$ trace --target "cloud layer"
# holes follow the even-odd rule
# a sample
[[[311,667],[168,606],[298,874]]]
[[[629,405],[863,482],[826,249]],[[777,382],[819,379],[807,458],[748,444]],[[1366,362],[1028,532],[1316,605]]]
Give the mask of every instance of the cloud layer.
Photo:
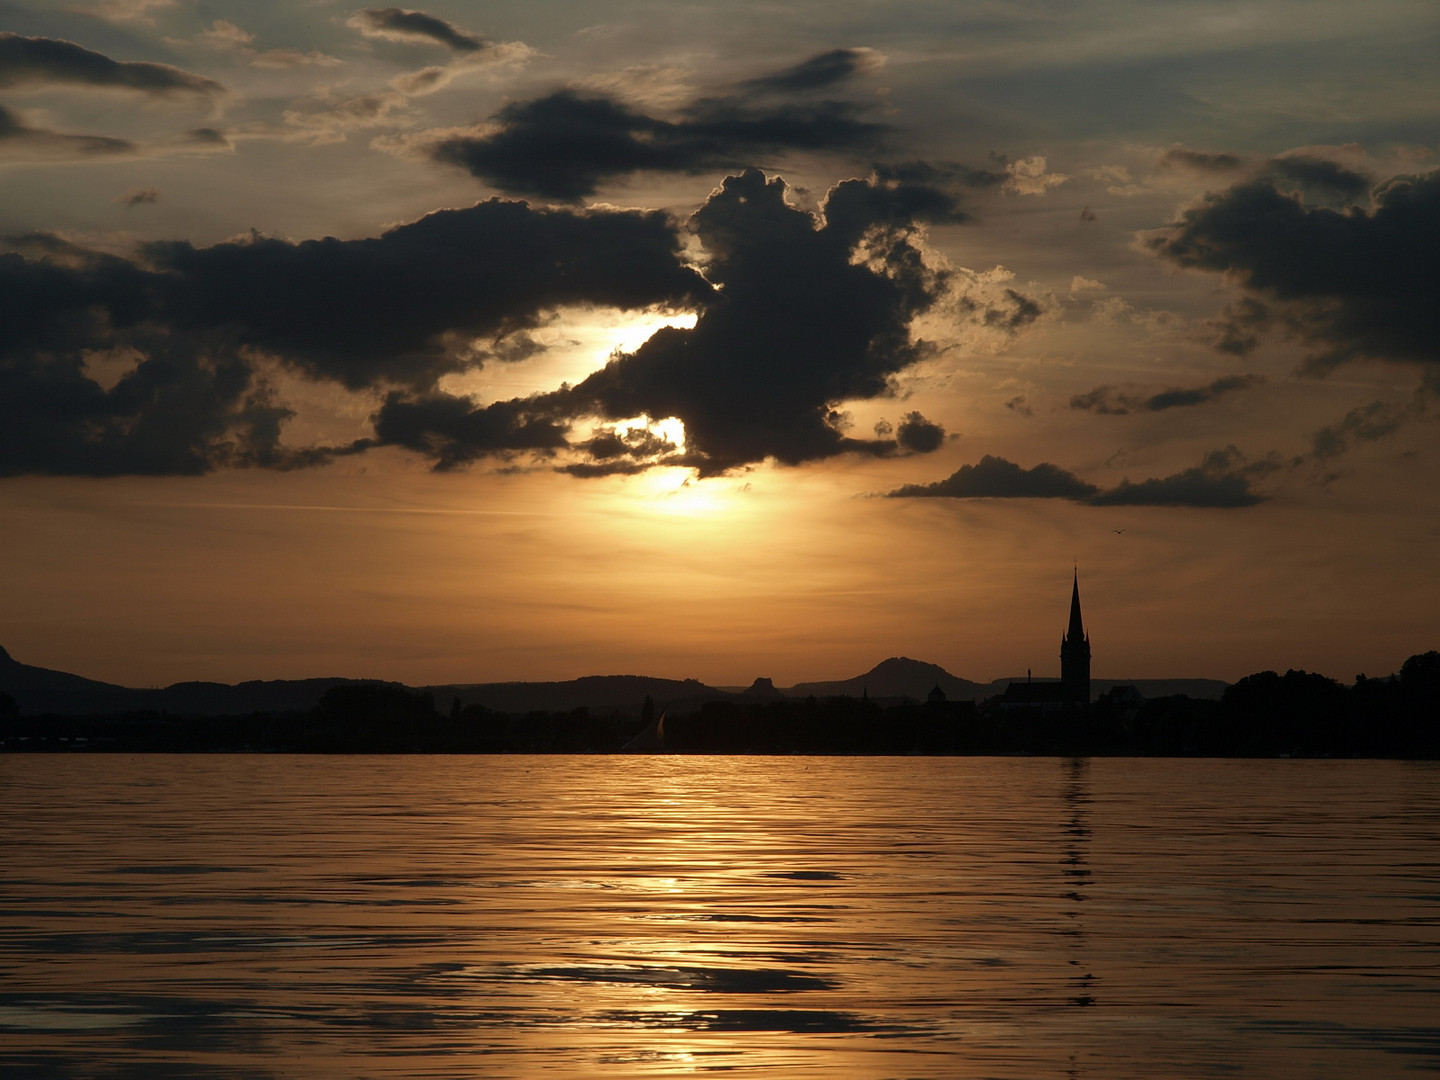
[[[1113,386],[1101,386],[1084,394],[1072,396],[1069,405],[1071,409],[1094,412],[1103,415],[1126,415],[1133,412],[1158,412],[1173,408],[1192,407],[1207,403],[1223,395],[1264,383],[1263,375],[1247,374],[1220,377],[1206,386],[1189,388],[1172,388],[1149,395],[1127,393]]]
[[[168,65],[148,62],[120,62],[69,41],[40,37],[29,37],[0,31],[0,87],[66,84],[106,89],[126,89],[156,95],[189,94],[207,97],[223,93],[224,88],[215,81]]]
[[[953,201],[941,191],[898,181],[846,180],[829,192],[822,219],[789,204],[784,182],[751,170],[725,180],[687,226],[704,250],[704,276],[686,262],[681,226],[662,212],[538,208],[500,199],[433,214],[370,239],[289,241],[257,235],[201,248],[184,241],[146,242],[128,256],[89,250],[44,232],[9,238],[15,250],[0,263],[0,473],[192,473],[225,466],[299,467],[380,443],[409,447],[447,468],[490,455],[565,454],[557,465],[588,476],[682,463],[709,475],[769,459],[791,465],[848,452],[882,455],[931,452],[945,441],[944,428],[911,410],[894,430],[856,438],[841,404],[891,394],[893,377],[926,353],[909,324],[948,295],[950,273],[925,262],[916,221],[953,214]],[[694,329],[665,328],[579,384],[527,399],[480,404],[439,390],[443,376],[534,350],[525,333],[553,310],[589,305],[631,310],[688,308],[699,312]],[[292,414],[266,380],[276,369],[380,397],[373,436],[344,447],[286,448],[280,431]],[[684,450],[632,422],[681,419],[687,435]],[[119,373],[107,389],[99,371]]]
[[[501,338],[534,323],[542,311],[575,303],[637,308],[694,302],[711,288],[679,259],[680,236],[663,213],[538,210],[497,199],[465,210],[438,212],[369,240],[292,242],[260,237],[201,248],[182,242],[144,244],[132,258],[90,251],[43,233],[9,239],[30,255],[0,254],[0,472],[98,475],[202,472],[235,464],[291,467],[323,461],[335,448],[285,450],[280,426],[291,414],[265,382],[270,364],[353,389],[430,388],[440,376],[480,362],[473,341]],[[121,370],[118,382],[106,389],[96,371],[107,367]],[[533,436],[515,435],[514,448],[534,447]]]
[[[464,31],[445,20],[419,11],[392,7],[363,9],[355,13],[348,21],[348,25],[368,37],[415,44],[440,44],[458,53],[469,53],[485,48],[488,43],[484,38]]]
[[[1102,489],[1051,463],[1042,463],[1027,469],[1002,458],[988,455],[975,465],[964,465],[949,477],[933,483],[907,485],[888,493],[888,497],[997,498],[1056,498],[1098,506],[1159,506],[1209,508],[1242,508],[1266,501],[1251,486],[1251,480],[1278,467],[1269,461],[1246,464],[1244,457],[1234,446],[1208,453],[1197,466],[1168,476],[1133,482],[1127,478],[1111,489]]]
[[[1326,201],[1357,199],[1371,187],[1368,178],[1324,161],[1281,159],[1264,175],[1213,194],[1183,214],[1177,223],[1148,237],[1150,250],[1176,265],[1229,276],[1246,291],[1248,304],[1232,311],[1227,341],[1245,343],[1266,330],[1283,329],[1311,345],[1310,368],[1319,371],[1357,358],[1380,359],[1433,365],[1440,361],[1440,258],[1440,172],[1394,177],[1375,186],[1366,205],[1311,205],[1316,190]]]
[[[16,112],[0,104],[0,155],[56,156],[67,157],[123,154],[135,150],[135,145],[124,139],[100,136],[69,134],[27,125]]]
[[[917,413],[908,414],[895,437],[855,438],[838,406],[846,400],[882,397],[891,391],[891,378],[924,355],[924,346],[910,337],[909,321],[945,296],[947,274],[926,266],[908,228],[853,189],[872,187],[875,181],[849,180],[832,189],[824,205],[825,221],[787,203],[784,181],[752,170],[727,179],[689,223],[708,256],[704,274],[717,291],[705,300],[694,329],[663,328],[634,352],[618,356],[577,386],[527,400],[459,410],[454,400],[435,395],[419,400],[393,399],[380,413],[377,431],[435,455],[443,464],[458,463],[495,450],[498,431],[541,432],[539,425],[590,416],[614,423],[639,417],[680,419],[685,425],[687,453],[653,458],[649,464],[684,464],[709,475],[769,459],[793,465],[851,451],[879,455],[934,450],[943,440],[943,430]],[[594,457],[580,472],[634,471],[642,466],[633,453],[618,461],[612,440],[588,444]]]
[[[680,239],[671,219],[659,212],[546,210],[495,198],[464,210],[438,211],[373,239],[289,241],[259,237],[200,249],[184,242],[153,243],[143,248],[145,257],[163,276],[166,320],[187,331],[225,333],[230,341],[270,353],[306,374],[357,389],[383,384],[424,386],[473,362],[469,340],[501,337],[532,326],[544,310],[587,303],[629,309],[690,303],[711,291],[701,277],[679,261]]]
[[[861,119],[862,108],[846,100],[806,98],[805,91],[827,89],[875,67],[877,60],[871,50],[855,49],[826,52],[778,73],[731,86],[728,90],[691,101],[673,118],[650,115],[605,94],[563,88],[540,97],[508,104],[472,133],[448,135],[429,144],[427,153],[438,162],[459,166],[502,191],[572,201],[592,195],[606,182],[642,171],[698,173],[735,169],[768,161],[787,151],[877,150],[885,126]]]
[[[1048,463],[1042,463],[1026,469],[1001,457],[986,455],[977,463],[963,465],[948,477],[935,483],[906,485],[889,493],[890,497],[1011,498],[1056,498],[1085,501],[1099,490],[1058,466]]]

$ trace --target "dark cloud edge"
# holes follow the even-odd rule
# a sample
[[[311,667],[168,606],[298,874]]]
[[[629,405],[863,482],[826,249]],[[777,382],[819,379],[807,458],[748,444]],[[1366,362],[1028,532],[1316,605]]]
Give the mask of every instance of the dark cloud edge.
[[[366,37],[380,37],[412,44],[426,44],[440,45],[462,54],[471,53],[485,49],[490,43],[483,36],[465,31],[445,19],[417,10],[390,7],[360,9],[353,13],[346,24]]]
[[[1176,267],[1222,276],[1242,293],[1214,320],[1216,349],[1241,357],[1257,347],[1262,336],[1275,331],[1299,339],[1311,350],[1300,371],[1318,376],[1354,360],[1377,360],[1420,365],[1431,381],[1440,363],[1440,260],[1440,170],[1378,178],[1311,155],[1272,158],[1259,172],[1206,195],[1167,226],[1137,234],[1139,245]]]
[[[460,168],[505,194],[577,203],[595,195],[603,186],[643,173],[705,174],[770,164],[791,153],[844,153],[879,162],[873,166],[881,181],[902,185],[977,191],[998,190],[1010,178],[1002,158],[981,169],[953,162],[902,161],[884,164],[894,126],[865,116],[876,106],[874,101],[811,94],[836,90],[877,66],[879,54],[863,47],[820,52],[795,65],[702,94],[664,115],[640,109],[612,94],[566,86],[508,104],[490,116],[483,130],[437,132],[432,138],[418,137],[409,144],[421,158]],[[951,221],[968,220],[954,206]]]
[[[1131,413],[1159,412],[1174,408],[1194,407],[1208,403],[1223,395],[1262,385],[1268,380],[1262,375],[1252,373],[1222,376],[1201,387],[1172,387],[1150,394],[1128,393],[1121,388],[1111,385],[1101,385],[1085,393],[1072,396],[1068,407],[1073,410],[1094,412],[1099,415],[1127,415]]]
[[[753,169],[726,179],[685,226],[661,212],[541,207],[500,199],[433,213],[369,239],[290,241],[259,236],[199,248],[183,241],[145,243],[129,256],[94,251],[42,232],[6,240],[36,256],[0,255],[0,475],[196,475],[227,467],[302,468],[386,444],[415,450],[444,470],[489,457],[506,464],[531,454],[538,466],[561,451],[588,456],[571,474],[605,475],[679,464],[713,476],[770,460],[785,467],[847,453],[897,457],[932,452],[948,438],[943,428],[914,411],[874,439],[851,437],[836,403],[890,397],[896,375],[927,353],[927,344],[910,335],[911,320],[946,297],[951,276],[921,259],[916,224],[954,215],[953,195],[914,180],[874,176],[837,182],[818,215],[788,203],[786,182]],[[699,306],[695,329],[668,328],[571,388],[482,405],[437,389],[440,377],[504,353],[503,343],[533,327],[541,310],[588,304],[636,308]],[[279,435],[292,414],[265,379],[271,361],[300,377],[383,394],[371,437],[338,447],[287,447]],[[613,426],[622,420],[673,417],[686,423],[687,449],[678,455],[642,438],[627,445]],[[138,365],[108,390],[87,373],[86,354],[114,348],[133,349]],[[724,291],[698,275],[681,251],[685,228],[699,236],[711,257],[706,271]],[[492,348],[455,354],[455,339],[493,336]],[[575,425],[585,421],[612,425],[587,441],[573,439]]]
[[[138,150],[137,145],[128,140],[107,136],[67,133],[45,128],[39,128],[27,125],[15,111],[0,103],[0,152],[9,146],[84,159],[107,155],[131,154]]]
[[[693,329],[663,328],[632,353],[619,355],[577,385],[520,401],[480,406],[438,394],[411,401],[393,395],[375,418],[380,439],[429,453],[441,468],[455,468],[528,438],[538,452],[589,448],[596,460],[557,467],[575,476],[634,474],[645,467],[684,466],[710,477],[767,462],[791,466],[850,453],[889,457],[934,451],[946,440],[944,429],[917,413],[907,413],[898,427],[873,439],[851,437],[837,403],[891,396],[894,376],[925,354],[927,345],[910,337],[909,322],[946,296],[949,275],[926,267],[914,245],[916,221],[948,212],[949,201],[919,184],[850,179],[839,182],[828,192],[819,216],[788,203],[785,181],[752,169],[727,178],[692,216],[688,226],[711,256],[705,272],[718,289],[702,307]],[[571,444],[565,437],[568,424],[583,419],[612,424],[637,417],[676,418],[685,424],[687,452],[648,461],[619,460],[614,427],[586,443]],[[851,256],[861,246],[874,257],[858,263]]]
[[[167,64],[138,61],[119,61],[64,39],[27,36],[0,30],[0,88],[33,84],[56,84],[80,86],[103,90],[128,90],[155,95],[190,94],[205,98],[223,95],[227,90],[218,82]]]
[[[1091,506],[1174,507],[1213,509],[1238,509],[1257,505],[1271,498],[1252,489],[1250,480],[1280,467],[1270,459],[1248,464],[1234,446],[1208,453],[1199,465],[1168,476],[1133,482],[1127,478],[1108,490],[1082,480],[1072,472],[1047,462],[1027,469],[996,455],[985,455],[977,464],[966,464],[946,478],[932,483],[906,485],[881,495],[887,498],[1054,498]]]

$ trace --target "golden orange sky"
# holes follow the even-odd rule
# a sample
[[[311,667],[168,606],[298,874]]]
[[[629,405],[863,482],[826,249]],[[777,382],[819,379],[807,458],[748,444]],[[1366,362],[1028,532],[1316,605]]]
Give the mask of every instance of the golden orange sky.
[[[17,660],[129,685],[338,675],[425,683],[557,679],[623,671],[727,685],[845,678],[903,654],[974,680],[1054,673],[1077,565],[1097,677],[1236,677],[1267,668],[1383,676],[1436,643],[1440,514],[1433,242],[1440,220],[1439,100],[1427,50],[1440,18],[1433,5],[1259,2],[1218,21],[1207,3],[1020,4],[977,21],[967,4],[634,5],[435,4],[412,19],[326,1],[299,8],[270,1],[202,12],[187,5],[6,5],[0,31],[0,453],[0,642]]]

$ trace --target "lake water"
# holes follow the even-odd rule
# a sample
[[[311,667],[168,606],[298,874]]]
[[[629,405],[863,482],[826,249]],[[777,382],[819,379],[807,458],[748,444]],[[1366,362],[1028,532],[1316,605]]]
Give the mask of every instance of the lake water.
[[[1440,1072],[1440,764],[1383,762],[739,757],[381,757],[0,755],[0,1076],[20,1078],[583,1078],[721,1075],[786,1078],[1376,1078]]]

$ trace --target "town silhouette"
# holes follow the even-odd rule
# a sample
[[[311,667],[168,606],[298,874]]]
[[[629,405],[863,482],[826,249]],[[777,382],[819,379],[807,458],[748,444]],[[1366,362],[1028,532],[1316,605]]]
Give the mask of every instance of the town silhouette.
[[[855,679],[778,689],[766,677],[741,690],[709,687],[699,681],[628,676],[595,676],[557,683],[490,683],[415,688],[376,680],[314,679],[225,684],[183,683],[156,690],[135,690],[19,663],[0,648],[0,752],[539,753],[689,753],[700,754],[1248,756],[1437,758],[1440,750],[1440,651],[1414,654],[1389,678],[1358,677],[1351,686],[1306,670],[1260,671],[1230,684],[1202,679],[1116,681],[1091,678],[1092,643],[1084,625],[1077,568],[1059,654],[1061,677],[972,683],[925,662],[893,657]]]

